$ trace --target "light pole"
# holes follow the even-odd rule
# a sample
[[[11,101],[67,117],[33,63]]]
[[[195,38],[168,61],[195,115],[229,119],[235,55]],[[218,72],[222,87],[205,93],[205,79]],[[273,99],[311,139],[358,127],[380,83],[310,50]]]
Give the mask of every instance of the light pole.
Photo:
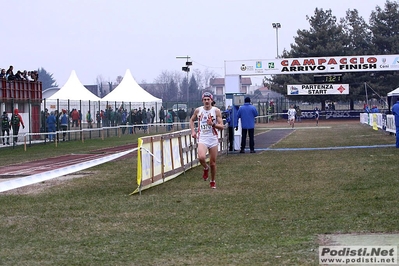
[[[192,64],[192,63],[190,60],[189,62],[190,56],[186,55],[188,56],[176,56],[176,59],[186,59],[186,66],[184,67],[182,67],[182,71],[186,72],[187,74],[187,110],[188,112],[189,104],[189,77],[190,67]]]
[[[280,57],[279,56],[278,41],[278,29],[281,28],[281,24],[279,23],[272,23],[273,28],[276,30],[276,41],[277,53],[276,58]]]

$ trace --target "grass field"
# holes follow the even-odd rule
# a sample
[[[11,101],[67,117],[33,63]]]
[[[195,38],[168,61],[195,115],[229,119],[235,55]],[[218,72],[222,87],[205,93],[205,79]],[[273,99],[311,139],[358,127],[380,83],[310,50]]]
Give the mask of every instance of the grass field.
[[[208,183],[201,180],[201,169],[197,167],[171,181],[145,191],[140,195],[128,196],[135,188],[136,160],[132,158],[104,164],[86,171],[84,177],[67,180],[40,192],[0,194],[0,265],[318,265],[318,237],[324,234],[351,233],[398,233],[399,215],[398,197],[399,193],[399,148],[384,148],[294,151],[266,151],[253,154],[237,154],[218,157],[217,190],[211,190]],[[329,128],[299,129],[274,146],[278,148],[355,146],[360,145],[394,144],[394,137],[380,131],[374,131],[371,127],[352,122],[331,124]],[[56,149],[47,145],[30,147],[26,153],[22,149],[4,150],[10,162],[74,152],[85,152],[92,149],[121,145],[135,140],[130,137],[101,141],[87,141],[84,145],[72,142]]]

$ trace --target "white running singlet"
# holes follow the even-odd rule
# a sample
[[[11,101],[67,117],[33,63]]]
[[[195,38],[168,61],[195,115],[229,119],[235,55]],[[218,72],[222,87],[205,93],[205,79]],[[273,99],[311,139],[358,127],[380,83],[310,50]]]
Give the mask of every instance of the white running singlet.
[[[217,124],[216,117],[216,107],[212,107],[210,110],[206,110],[202,107],[199,107],[198,120],[198,142],[204,144],[207,148],[211,148],[218,145],[218,135],[216,129],[210,125],[206,124],[209,117],[212,117],[212,121]]]

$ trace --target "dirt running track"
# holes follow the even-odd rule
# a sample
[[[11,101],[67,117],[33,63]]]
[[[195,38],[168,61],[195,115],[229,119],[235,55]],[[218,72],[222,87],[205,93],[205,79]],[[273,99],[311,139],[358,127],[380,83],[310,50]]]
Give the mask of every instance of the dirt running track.
[[[91,151],[86,154],[72,154],[39,160],[4,166],[0,167],[0,181],[3,181],[9,178],[14,178],[32,175],[64,167],[82,162],[91,160],[112,154],[132,149],[137,147],[137,144],[131,144],[122,146],[103,149]],[[329,121],[320,121],[320,125],[329,125],[337,123],[359,123],[359,120],[351,120],[347,121],[339,120],[333,120]],[[280,126],[289,128],[285,120],[262,125],[268,127],[273,127]],[[303,120],[303,123],[296,123],[296,127],[305,127],[316,124],[313,120]],[[258,139],[257,148],[260,148],[258,143],[263,143],[266,149],[269,145],[265,145],[266,141]],[[277,135],[279,139],[285,136],[280,132],[274,131],[275,135]],[[129,156],[134,156],[138,153],[134,152],[120,158],[125,158]],[[268,135],[272,135],[270,134],[265,134],[272,143],[276,141]],[[261,138],[263,136],[257,136],[257,138]]]
[[[90,160],[136,148],[138,144],[132,144],[121,146],[91,151],[86,154],[71,154],[39,160],[4,166],[0,167],[0,182],[12,179],[31,175],[49,171]],[[22,194],[38,192],[45,188],[53,185],[57,185],[60,181],[73,177],[73,175],[70,175],[43,182],[39,184],[34,184],[3,193],[10,194]],[[269,124],[261,125],[267,127],[288,127],[285,120],[278,122],[273,122]],[[314,120],[308,121],[305,120],[301,123],[296,123],[296,127],[314,125]],[[350,121],[321,121],[319,125],[328,125],[334,123],[342,123]],[[119,158],[125,158],[137,156],[137,152],[133,152]],[[264,140],[258,139],[257,148],[261,148],[259,143],[267,144]],[[255,138],[262,138],[267,136],[272,140],[270,133],[263,136],[258,136]],[[359,120],[351,120],[350,123],[359,123]],[[266,145],[262,148],[266,148],[270,145]],[[283,137],[280,132],[280,138]],[[278,133],[276,131],[272,133]]]
[[[121,152],[136,148],[138,144],[131,144],[122,146],[103,149],[91,151],[86,154],[71,154],[39,160],[4,166],[0,168],[0,179],[5,180],[5,179],[22,177],[40,173],[72,165],[79,163],[96,159],[102,157]],[[125,158],[135,156],[138,152],[134,152],[119,158]]]

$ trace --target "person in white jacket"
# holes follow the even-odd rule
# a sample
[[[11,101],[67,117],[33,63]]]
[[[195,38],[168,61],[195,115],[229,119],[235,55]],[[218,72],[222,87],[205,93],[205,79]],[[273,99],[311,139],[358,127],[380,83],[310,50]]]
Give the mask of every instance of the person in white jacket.
[[[293,105],[291,105],[290,108],[289,108],[287,113],[288,117],[288,122],[292,128],[294,128],[295,120],[296,111]]]

